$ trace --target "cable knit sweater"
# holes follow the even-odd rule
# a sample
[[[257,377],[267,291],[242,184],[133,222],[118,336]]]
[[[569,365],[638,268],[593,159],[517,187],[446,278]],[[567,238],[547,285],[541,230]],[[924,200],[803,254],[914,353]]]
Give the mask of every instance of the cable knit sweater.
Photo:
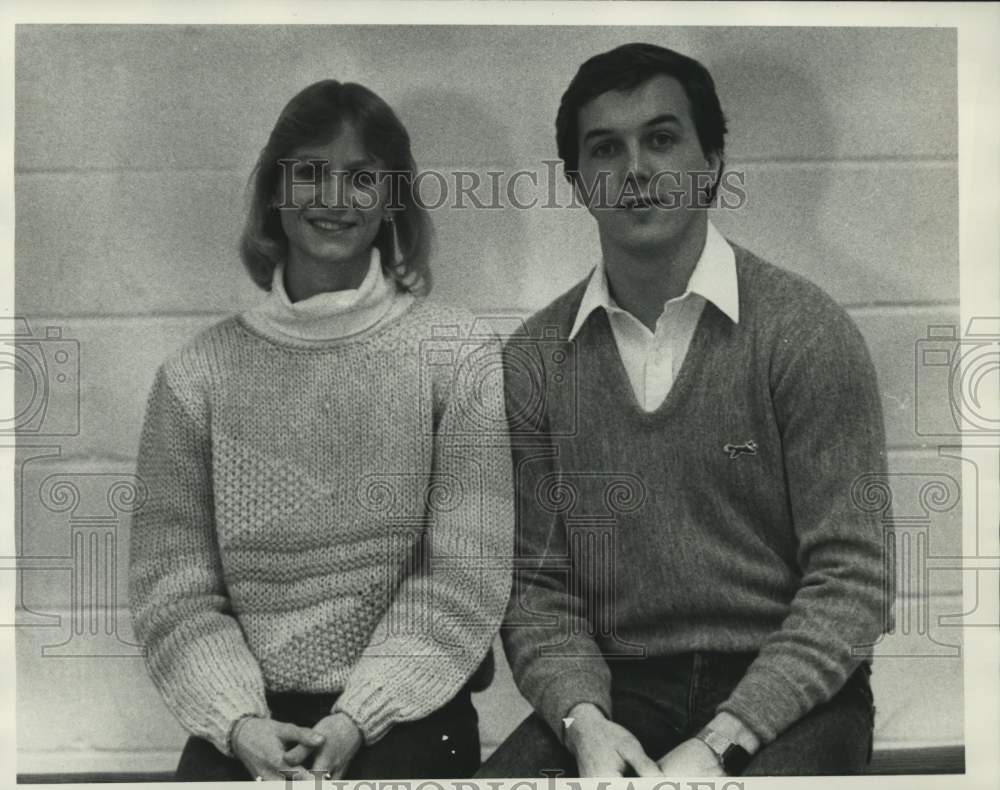
[[[160,367],[150,397],[139,450],[138,473],[148,489],[148,501],[132,525],[130,598],[137,637],[147,646],[148,671],[182,726],[228,753],[231,726],[244,715],[269,715],[264,691],[341,692],[335,706],[357,722],[367,743],[375,741],[395,723],[424,717],[454,697],[488,652],[508,601],[513,530],[511,470],[496,338],[471,336],[471,315],[418,300],[384,313],[375,325],[339,340],[293,339],[260,311],[231,318],[207,330]]]

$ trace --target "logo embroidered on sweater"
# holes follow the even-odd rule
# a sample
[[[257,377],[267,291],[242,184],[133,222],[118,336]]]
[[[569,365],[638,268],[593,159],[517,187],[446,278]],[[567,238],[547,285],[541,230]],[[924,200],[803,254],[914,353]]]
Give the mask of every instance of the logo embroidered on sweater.
[[[725,444],[723,448],[728,454],[730,459],[734,459],[742,455],[757,455],[757,443],[752,439],[742,444],[737,445],[733,444]]]

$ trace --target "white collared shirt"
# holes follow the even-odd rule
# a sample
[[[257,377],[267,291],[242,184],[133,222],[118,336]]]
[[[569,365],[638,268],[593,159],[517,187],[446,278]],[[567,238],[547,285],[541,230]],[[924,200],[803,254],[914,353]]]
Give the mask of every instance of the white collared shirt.
[[[734,250],[709,221],[705,244],[683,294],[666,302],[653,333],[634,316],[616,304],[610,293],[603,262],[595,268],[583,296],[569,339],[574,339],[588,316],[597,308],[605,308],[620,356],[638,403],[647,412],[657,409],[666,398],[682,365],[706,301],[710,301],[735,323],[739,322],[739,300]]]

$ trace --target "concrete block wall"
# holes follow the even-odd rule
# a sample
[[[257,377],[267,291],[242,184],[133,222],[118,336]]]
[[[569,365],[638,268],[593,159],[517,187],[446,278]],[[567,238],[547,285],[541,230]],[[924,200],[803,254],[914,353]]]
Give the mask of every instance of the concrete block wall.
[[[393,105],[411,133],[419,165],[448,171],[535,170],[544,186],[555,151],[553,124],[558,99],[580,61],[633,39],[664,44],[701,59],[713,73],[730,123],[728,166],[744,173],[748,202],[740,211],[716,211],[714,220],[728,237],[821,285],[848,307],[868,340],[878,367],[889,434],[895,511],[913,519],[912,544],[932,558],[958,556],[962,546],[960,481],[971,460],[939,447],[954,444],[947,389],[922,366],[919,342],[932,326],[958,326],[958,271],[956,35],[948,30],[746,28],[21,26],[16,36],[16,309],[38,342],[30,348],[56,371],[55,352],[78,354],[79,376],[34,394],[50,399],[37,432],[19,437],[17,525],[22,572],[17,621],[17,712],[19,772],[169,770],[184,737],[156,695],[133,645],[126,607],[129,485],[146,394],[159,361],[201,329],[260,298],[235,256],[248,172],[279,111],[292,94],[314,80],[331,77],[365,83]],[[597,260],[597,233],[584,210],[506,209],[437,211],[436,298],[491,314],[526,315],[577,282]],[[963,573],[939,568],[905,593],[897,632],[875,648],[879,746],[950,745],[963,741],[961,642]],[[485,746],[494,746],[527,711],[502,660],[497,684],[478,698]],[[66,504],[66,483],[80,493],[80,502]],[[925,485],[934,483],[944,499],[928,500]]]

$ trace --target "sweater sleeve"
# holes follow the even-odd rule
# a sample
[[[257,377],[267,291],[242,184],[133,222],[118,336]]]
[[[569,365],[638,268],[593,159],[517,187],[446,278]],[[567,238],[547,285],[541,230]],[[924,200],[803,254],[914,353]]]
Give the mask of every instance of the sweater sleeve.
[[[881,519],[852,501],[852,486],[866,475],[885,475],[886,465],[884,426],[875,371],[861,333],[842,309],[831,302],[815,311],[779,342],[772,364],[772,401],[781,434],[789,504],[798,543],[797,562],[802,578],[780,629],[769,636],[743,678],[719,709],[736,715],[767,743],[813,708],[834,696],[861,661],[853,648],[874,644],[885,629],[891,582],[886,571]]]
[[[393,599],[355,665],[333,710],[345,713],[357,723],[367,743],[376,742],[396,723],[424,718],[453,698],[470,678],[490,649],[501,622],[510,592],[513,516],[509,439],[504,428],[502,384],[499,375],[464,376],[455,369],[445,392],[433,439],[433,462],[426,490],[426,552],[399,584]],[[499,344],[493,339],[484,343],[466,343],[461,357],[487,367],[498,360]]]
[[[508,344],[506,399],[515,474],[516,536],[515,556],[518,562],[509,609],[502,632],[504,647],[516,684],[525,698],[561,739],[563,730],[562,720],[577,703],[592,703],[611,717],[611,672],[592,633],[583,602],[569,590],[567,567],[559,567],[559,560],[570,556],[563,515],[543,507],[539,495],[542,482],[555,474],[557,452],[544,414],[536,416],[533,406],[546,399],[547,379],[537,380],[544,369],[535,342],[515,339]]]
[[[243,715],[269,716],[261,671],[231,610],[222,571],[214,525],[209,441],[205,425],[178,396],[161,367],[150,396],[140,442],[137,473],[148,491],[148,500],[132,521],[130,545],[130,603],[135,633],[146,648],[146,663],[153,681],[167,705],[186,730],[212,742],[223,754],[231,754],[228,741],[231,727]]]

